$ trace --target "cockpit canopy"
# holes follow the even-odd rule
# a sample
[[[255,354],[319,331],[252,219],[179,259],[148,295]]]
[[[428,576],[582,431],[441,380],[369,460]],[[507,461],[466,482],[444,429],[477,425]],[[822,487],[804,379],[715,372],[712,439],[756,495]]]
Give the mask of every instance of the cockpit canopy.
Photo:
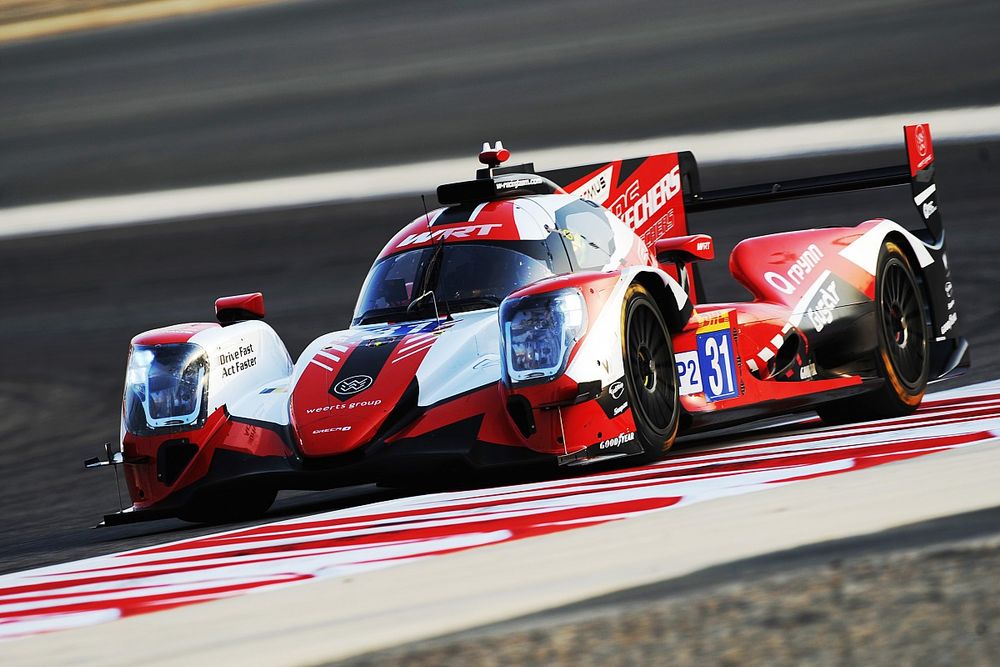
[[[548,276],[569,272],[571,268],[569,257],[561,236],[554,231],[548,238],[539,240],[493,241],[454,243],[440,242],[430,246],[408,250],[380,259],[372,268],[363,286],[354,315],[354,324],[393,322],[424,318],[435,315],[435,308],[441,314],[498,307],[505,297],[515,290]]]

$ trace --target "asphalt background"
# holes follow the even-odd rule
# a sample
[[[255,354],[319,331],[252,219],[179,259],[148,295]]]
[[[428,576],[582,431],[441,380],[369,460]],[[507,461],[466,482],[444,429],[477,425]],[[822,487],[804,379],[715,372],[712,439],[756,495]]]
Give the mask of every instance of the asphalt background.
[[[832,6],[782,2],[674,7],[661,3],[444,3],[385,2],[302,2],[55,38],[0,49],[0,205],[414,160],[472,152],[483,138],[501,138],[527,160],[533,147],[999,102],[1000,67],[994,52],[1000,5],[991,3],[845,2]],[[168,323],[211,319],[215,296],[263,290],[271,321],[295,357],[314,336],[347,325],[358,289],[373,256],[394,230],[420,212],[418,198],[411,197],[44,237],[0,241],[0,513],[0,573],[214,531],[173,521],[98,530],[88,528],[117,505],[110,471],[83,471],[81,462],[117,436],[121,384],[128,341],[135,333]],[[1000,377],[998,225],[1000,141],[938,146],[939,188],[963,330],[973,343],[974,370],[963,382]],[[878,215],[917,225],[905,188],[701,214],[691,228],[715,235],[721,258],[703,270],[711,300],[744,295],[727,275],[725,257],[735,241],[749,235],[816,225],[852,224]],[[900,150],[720,166],[704,170],[703,185],[713,187],[901,162]],[[272,518],[387,497],[387,492],[363,488],[288,497],[272,509]]]
[[[24,202],[317,171],[461,155],[488,139],[501,138],[514,150],[610,140],[1000,102],[1000,74],[996,52],[1000,3],[903,0],[654,2],[590,0],[511,0],[504,2],[373,0],[310,0],[54,38],[0,49],[0,207]]]

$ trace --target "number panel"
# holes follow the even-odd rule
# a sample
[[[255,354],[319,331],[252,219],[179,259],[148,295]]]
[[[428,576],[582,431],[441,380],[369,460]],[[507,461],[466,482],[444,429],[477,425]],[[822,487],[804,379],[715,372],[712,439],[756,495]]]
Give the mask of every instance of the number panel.
[[[698,359],[701,372],[701,387],[704,391],[706,399],[712,402],[737,396],[739,392],[737,378],[732,330],[726,328],[704,333],[698,333],[696,337]]]

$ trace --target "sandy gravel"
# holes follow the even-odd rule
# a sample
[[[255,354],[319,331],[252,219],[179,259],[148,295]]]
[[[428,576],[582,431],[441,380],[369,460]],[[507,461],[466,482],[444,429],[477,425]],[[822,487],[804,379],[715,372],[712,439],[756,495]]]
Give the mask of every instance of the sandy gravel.
[[[690,594],[597,609],[576,618],[514,630],[470,632],[360,656],[339,664],[360,667],[400,663],[411,667],[459,665],[703,665],[994,665],[1000,663],[1000,539],[840,561],[756,580],[729,584]]]

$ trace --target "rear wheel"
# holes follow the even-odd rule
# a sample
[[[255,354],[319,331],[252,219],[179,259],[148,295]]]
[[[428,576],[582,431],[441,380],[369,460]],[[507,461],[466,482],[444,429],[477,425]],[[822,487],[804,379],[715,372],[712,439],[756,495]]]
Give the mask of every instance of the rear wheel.
[[[673,445],[678,429],[680,411],[677,373],[670,336],[661,312],[647,290],[640,285],[634,283],[626,294],[623,313],[623,350],[626,386],[630,405],[636,426],[636,436],[644,451],[643,458],[648,461],[659,459]]]
[[[249,520],[258,518],[264,515],[272,505],[277,495],[277,490],[272,488],[242,488],[223,487],[205,490],[198,494],[192,502],[179,513],[179,517],[186,521],[201,523],[223,523]]]
[[[885,383],[877,390],[864,395],[837,401],[817,407],[817,413],[826,423],[842,423],[903,416],[912,413],[919,405],[925,392],[929,377],[929,330],[925,320],[923,298],[907,256],[895,242],[887,241],[881,250],[876,277],[875,296],[877,346],[875,364]]]

